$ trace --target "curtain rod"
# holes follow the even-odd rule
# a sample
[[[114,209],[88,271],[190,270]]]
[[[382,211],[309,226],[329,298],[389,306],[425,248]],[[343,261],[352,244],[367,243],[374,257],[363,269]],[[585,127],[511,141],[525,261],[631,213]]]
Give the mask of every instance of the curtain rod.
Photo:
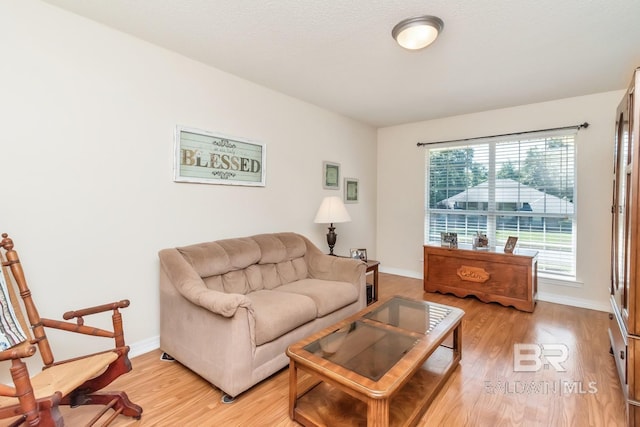
[[[435,144],[439,144],[453,142],[459,142],[470,141],[489,138],[503,137],[508,136],[528,134],[528,133],[547,132],[569,129],[574,129],[579,130],[582,128],[587,128],[589,125],[588,121],[577,125],[546,129],[534,130],[530,131],[518,132],[488,136],[467,138],[461,139],[456,139],[444,141],[432,142],[427,142],[417,143],[418,147]]]

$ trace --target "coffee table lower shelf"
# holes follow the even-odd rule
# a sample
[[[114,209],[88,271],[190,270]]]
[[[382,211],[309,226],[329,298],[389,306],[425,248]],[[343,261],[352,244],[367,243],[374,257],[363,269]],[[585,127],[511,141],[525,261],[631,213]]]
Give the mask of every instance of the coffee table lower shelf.
[[[371,406],[379,406],[381,402],[361,396],[332,382],[332,380],[317,373],[308,373],[312,375],[299,383],[296,370],[308,372],[302,366],[291,366],[293,376],[290,380],[296,382],[295,388],[300,389],[300,393],[297,397],[292,412],[292,418],[306,427],[319,426],[361,426],[365,425],[388,426],[416,426],[437,394],[459,364],[461,358],[460,353],[446,346],[439,346],[411,378],[392,398],[384,412],[388,410],[388,418],[377,419],[367,425],[368,411],[376,411]]]

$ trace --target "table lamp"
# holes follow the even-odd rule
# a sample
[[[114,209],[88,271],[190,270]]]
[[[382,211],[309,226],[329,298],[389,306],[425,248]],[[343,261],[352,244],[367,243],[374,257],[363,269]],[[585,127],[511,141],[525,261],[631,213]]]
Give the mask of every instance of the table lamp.
[[[330,196],[324,198],[317,212],[314,222],[317,223],[330,223],[329,230],[327,234],[327,241],[330,251],[330,255],[333,255],[333,249],[336,243],[337,237],[333,223],[351,222],[351,218],[343,203],[341,198],[336,196]]]

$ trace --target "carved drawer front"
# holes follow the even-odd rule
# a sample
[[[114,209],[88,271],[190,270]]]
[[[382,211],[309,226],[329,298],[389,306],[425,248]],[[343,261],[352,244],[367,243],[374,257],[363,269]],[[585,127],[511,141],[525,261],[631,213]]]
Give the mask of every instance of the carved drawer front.
[[[449,287],[465,289],[473,293],[486,293],[486,294],[507,296],[511,298],[517,298],[526,299],[528,290],[527,281],[529,270],[528,266],[496,262],[489,262],[459,257],[445,256],[430,254],[425,261],[428,265],[426,282]]]

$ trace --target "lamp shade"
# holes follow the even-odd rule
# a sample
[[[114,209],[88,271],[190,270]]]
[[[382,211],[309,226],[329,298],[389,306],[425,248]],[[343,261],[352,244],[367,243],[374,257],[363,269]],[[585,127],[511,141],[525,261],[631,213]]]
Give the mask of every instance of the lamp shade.
[[[324,198],[317,212],[314,222],[317,223],[339,223],[351,221],[351,218],[343,203],[341,198],[336,196],[330,196]]]

